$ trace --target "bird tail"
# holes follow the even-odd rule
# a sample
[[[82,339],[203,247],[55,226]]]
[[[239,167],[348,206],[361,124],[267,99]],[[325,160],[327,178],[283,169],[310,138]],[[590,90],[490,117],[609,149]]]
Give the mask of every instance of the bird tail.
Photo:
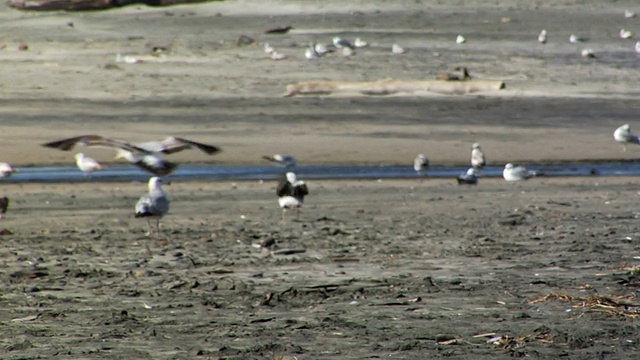
[[[141,206],[137,209],[136,210],[134,217],[137,218],[146,217],[150,217],[154,215],[149,211],[148,207],[143,205],[144,206]]]
[[[275,162],[275,159],[273,157],[267,156],[262,156],[262,159],[264,159],[271,162]]]

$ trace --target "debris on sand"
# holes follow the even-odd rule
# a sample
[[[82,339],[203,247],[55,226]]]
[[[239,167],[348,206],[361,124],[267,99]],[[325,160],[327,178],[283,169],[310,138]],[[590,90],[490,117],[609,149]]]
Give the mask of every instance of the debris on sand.
[[[593,312],[602,313],[614,317],[618,317],[637,318],[640,314],[640,303],[635,303],[630,300],[635,297],[613,296],[595,295],[587,297],[575,297],[567,294],[555,293],[551,293],[542,297],[529,301],[529,305],[554,300],[559,300],[566,302],[574,303],[573,308],[582,309],[586,312]]]

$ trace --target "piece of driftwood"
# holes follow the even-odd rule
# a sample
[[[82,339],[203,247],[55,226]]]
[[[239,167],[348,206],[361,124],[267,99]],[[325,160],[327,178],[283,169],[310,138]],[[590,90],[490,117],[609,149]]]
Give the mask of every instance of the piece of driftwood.
[[[288,97],[296,95],[325,95],[338,93],[347,94],[370,95],[378,96],[402,93],[422,93],[426,92],[431,93],[456,95],[454,94],[466,94],[479,92],[500,90],[505,88],[505,83],[501,81],[478,80],[460,81],[427,80],[421,81],[409,81],[389,79],[369,82],[346,82],[328,81],[304,82],[288,85],[284,97]]]
[[[167,6],[179,4],[198,3],[214,1],[224,1],[222,0],[7,0],[6,4],[10,7],[21,10],[46,11],[57,11],[61,10],[72,11],[77,11],[100,10],[125,6],[133,4],[145,4],[149,6]]]

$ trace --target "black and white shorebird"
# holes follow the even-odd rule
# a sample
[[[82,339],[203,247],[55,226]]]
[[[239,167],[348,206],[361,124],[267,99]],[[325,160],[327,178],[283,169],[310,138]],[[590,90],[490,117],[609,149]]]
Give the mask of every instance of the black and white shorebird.
[[[478,183],[477,171],[474,167],[467,169],[466,173],[459,175],[456,179],[459,185],[477,185]]]
[[[155,228],[156,237],[159,233],[159,221],[169,212],[169,200],[166,193],[161,186],[163,180],[158,177],[151,177],[148,182],[148,193],[140,197],[135,206],[135,212],[134,217],[139,218],[146,218],[148,227],[148,231],[147,235],[152,235],[152,229],[150,219],[156,219],[156,224]]]
[[[472,145],[471,152],[471,157],[470,161],[473,168],[479,169],[483,168],[486,164],[486,158],[481,146],[479,143],[475,143]]]
[[[157,176],[164,176],[173,172],[178,165],[162,159],[162,155],[167,155],[182,151],[189,149],[197,149],[207,154],[212,155],[220,151],[219,147],[172,136],[159,141],[133,143],[97,135],[82,135],[74,137],[58,140],[42,144],[42,146],[59,149],[65,151],[71,150],[76,146],[111,148],[116,151],[116,158],[123,158],[136,166]]]
[[[262,158],[275,164],[283,167],[288,168],[294,167],[298,164],[296,158],[291,155],[285,154],[275,154],[271,156],[263,156]]]
[[[534,171],[529,170],[522,166],[515,166],[511,163],[507,163],[503,171],[503,178],[507,181],[511,182],[516,181],[527,180],[538,175],[538,173]]]
[[[419,173],[421,173],[427,170],[429,166],[429,161],[427,158],[424,154],[418,154],[414,160],[414,164],[413,166],[415,171]]]
[[[614,140],[617,142],[622,144],[623,148],[623,152],[627,152],[627,144],[640,144],[640,137],[632,132],[629,124],[624,124],[616,129],[613,134]]]
[[[279,206],[282,208],[282,222],[285,222],[285,212],[290,209],[298,209],[302,207],[304,201],[304,197],[309,194],[308,188],[305,182],[297,179],[296,173],[288,172],[283,175],[278,184],[276,192],[278,199]]]

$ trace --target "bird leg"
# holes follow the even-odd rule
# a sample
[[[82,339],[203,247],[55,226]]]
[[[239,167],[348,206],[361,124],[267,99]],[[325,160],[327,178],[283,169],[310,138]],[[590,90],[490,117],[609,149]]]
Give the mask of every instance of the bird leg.
[[[152,232],[150,220],[147,217],[146,221],[148,226],[148,230],[145,235],[147,236],[151,236]]]
[[[626,152],[627,150],[627,145],[625,144],[623,144],[623,152]]]
[[[159,224],[160,218],[156,218],[156,236],[159,236],[160,232],[159,231]]]
[[[285,222],[285,218],[286,208],[283,208],[282,210],[282,214],[281,223],[284,224]]]

